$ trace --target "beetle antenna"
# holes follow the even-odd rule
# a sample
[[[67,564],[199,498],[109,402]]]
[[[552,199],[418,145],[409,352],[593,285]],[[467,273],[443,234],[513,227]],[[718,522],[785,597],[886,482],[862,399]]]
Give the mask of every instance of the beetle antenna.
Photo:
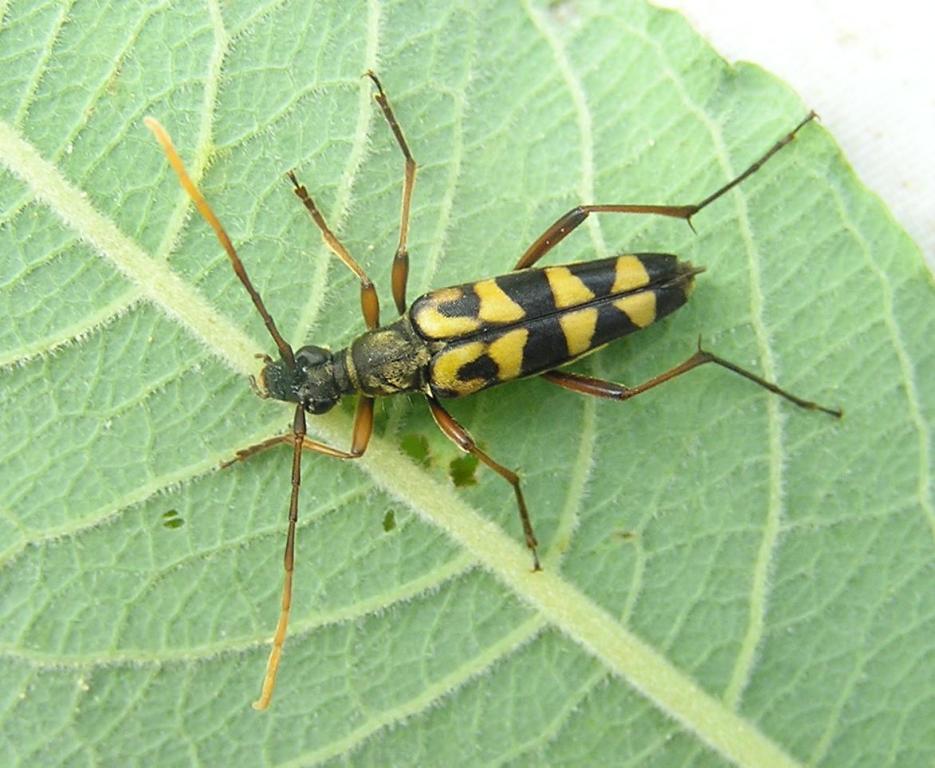
[[[290,366],[294,366],[294,354],[292,348],[280,333],[272,317],[266,308],[261,297],[251,282],[241,261],[228,235],[210,206],[188,173],[169,135],[159,121],[152,117],[144,117],[144,124],[150,129],[161,146],[170,164],[177,175],[181,185],[190,197],[201,215],[210,225],[227,254],[235,273],[249,294],[267,329],[277,346],[283,360]]]
[[[298,515],[299,492],[301,481],[301,467],[303,443],[306,435],[306,423],[304,408],[300,404],[296,407],[293,426],[293,446],[292,489],[290,500],[288,529],[284,557],[284,577],[280,613],[270,653],[259,699],[253,703],[254,709],[263,710],[268,708],[273,696],[291,611],[293,584],[296,528]]]

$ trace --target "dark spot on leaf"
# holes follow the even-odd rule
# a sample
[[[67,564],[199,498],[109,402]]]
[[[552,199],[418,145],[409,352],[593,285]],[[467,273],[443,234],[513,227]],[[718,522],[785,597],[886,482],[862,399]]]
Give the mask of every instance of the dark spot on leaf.
[[[431,463],[429,455],[429,450],[428,441],[424,435],[415,433],[411,433],[403,436],[400,442],[400,446],[407,455],[417,463],[423,466],[427,466]]]
[[[395,512],[392,510],[388,510],[385,514],[382,523],[384,531],[388,533],[396,528],[396,521]]]
[[[478,463],[478,459],[472,455],[464,455],[451,461],[449,465],[449,474],[455,486],[460,487],[476,484],[476,471]]]
[[[178,511],[174,509],[171,509],[162,514],[163,523],[164,527],[172,529],[181,528],[184,524],[184,519],[180,517]]]

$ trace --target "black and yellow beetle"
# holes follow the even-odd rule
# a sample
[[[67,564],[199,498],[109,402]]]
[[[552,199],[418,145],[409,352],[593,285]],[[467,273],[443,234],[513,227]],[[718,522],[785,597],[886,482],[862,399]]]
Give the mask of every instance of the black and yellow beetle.
[[[689,298],[695,277],[701,270],[667,253],[635,253],[570,265],[533,269],[533,265],[593,213],[636,213],[660,215],[687,220],[756,171],[815,117],[811,113],[744,172],[697,204],[684,206],[625,204],[580,205],[562,216],[529,247],[508,274],[428,292],[407,307],[408,228],[416,165],[378,77],[366,72],[375,87],[374,96],[405,158],[399,241],[392,267],[392,291],[400,318],[380,328],[378,298],[372,282],[327,225],[304,186],[289,172],[288,177],[327,245],[360,280],[362,313],[368,330],[346,348],[335,352],[314,345],[295,350],[283,339],[217,217],[187,173],[165,129],[153,118],[146,119],[188,194],[214,230],[278,348],[279,360],[267,357],[255,387],[260,395],[296,404],[292,431],[241,450],[229,464],[281,443],[293,444],[292,488],[284,563],[285,575],[280,616],[260,696],[254,707],[264,710],[270,703],[286,634],[291,602],[302,449],[344,459],[358,458],[365,452],[373,429],[373,398],[407,392],[423,393],[438,427],[462,450],[472,454],[511,484],[535,570],[540,570],[536,539],[517,474],[489,456],[443,406],[440,399],[464,396],[507,381],[537,375],[574,392],[625,401],[703,364],[713,363],[738,374],[800,406],[839,417],[842,411],[805,400],[700,347],[686,361],[639,385],[630,387],[556,369],[615,339],[641,329],[681,307]],[[345,451],[307,438],[305,413],[327,413],[346,393],[359,395],[350,447]]]

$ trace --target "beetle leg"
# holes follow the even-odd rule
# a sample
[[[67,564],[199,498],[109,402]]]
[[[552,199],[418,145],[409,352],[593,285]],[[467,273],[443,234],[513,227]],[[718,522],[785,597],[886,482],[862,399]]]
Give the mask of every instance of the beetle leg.
[[[379,327],[379,301],[374,285],[363,269],[351,255],[330,228],[305,187],[299,183],[294,171],[289,170],[287,176],[293,185],[293,191],[303,204],[314,222],[321,232],[324,241],[328,247],[359,279],[361,288],[361,309],[367,327],[372,330]]]
[[[374,98],[381,110],[389,126],[404,157],[405,162],[401,206],[400,226],[398,246],[393,261],[391,282],[394,300],[399,313],[403,314],[406,309],[406,292],[409,264],[407,245],[410,217],[411,199],[415,181],[417,166],[401,129],[379,79],[372,70],[368,70],[364,76],[368,77],[377,89]]]
[[[817,410],[839,418],[844,414],[840,409],[826,407],[811,401],[805,400],[781,388],[774,383],[764,379],[756,374],[712,353],[702,349],[699,339],[698,349],[692,356],[676,366],[638,385],[631,387],[590,377],[563,371],[550,371],[541,375],[544,379],[565,389],[587,395],[616,400],[627,400],[675,378],[695,368],[708,363],[712,363],[735,373],[807,410]]]
[[[352,436],[352,445],[350,450],[343,450],[306,437],[302,441],[302,449],[340,459],[356,459],[364,453],[372,431],[373,417],[373,398],[360,396],[358,402]],[[281,444],[294,442],[294,433],[275,436],[236,451],[234,458],[223,462],[219,467],[226,468],[238,462],[243,461],[263,451]]]
[[[307,438],[305,412],[300,404],[296,408],[292,434],[274,437],[238,452],[236,461],[244,459],[267,448],[285,442],[293,442],[292,489],[290,499],[287,538],[284,553],[284,578],[280,612],[260,696],[253,706],[257,710],[265,710],[271,702],[288,626],[291,608],[299,492],[301,481],[301,456],[304,449],[338,458],[349,459],[359,458],[365,451],[372,433],[373,417],[373,398],[360,397],[356,411],[350,450],[344,451]]]
[[[740,174],[696,204],[679,206],[667,205],[621,204],[602,204],[580,205],[563,214],[531,244],[515,264],[514,270],[524,269],[532,266],[574,230],[592,213],[611,213],[650,214],[682,219],[690,224],[693,216],[736,186],[755,172],[777,152],[792,141],[798,131],[818,115],[811,111],[795,128],[780,139],[763,155]]]
[[[533,554],[534,571],[540,571],[541,567],[537,552],[538,543],[532,525],[521,488],[519,476],[513,471],[498,463],[478,447],[468,431],[449,414],[435,397],[427,394],[426,398],[435,422],[443,433],[462,450],[473,455],[510,483],[514,490],[526,544]]]

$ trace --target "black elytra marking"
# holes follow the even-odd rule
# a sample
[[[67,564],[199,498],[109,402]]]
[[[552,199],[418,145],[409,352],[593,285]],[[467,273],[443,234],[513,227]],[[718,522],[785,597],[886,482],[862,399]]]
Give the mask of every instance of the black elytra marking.
[[[480,305],[480,301],[474,289],[473,284],[464,284],[458,287],[461,291],[461,296],[456,299],[441,302],[437,305],[439,313],[447,317],[476,317],[479,313]]]
[[[483,354],[474,360],[460,367],[457,373],[459,379],[466,382],[478,378],[484,379],[485,381],[492,382],[496,381],[499,377],[499,368],[495,361],[487,354]]]
[[[558,311],[544,269],[529,269],[503,275],[496,278],[496,283],[510,299],[520,306],[526,312],[526,322]]]
[[[670,314],[685,304],[688,299],[688,293],[685,282],[677,284],[653,289],[656,299],[656,318],[657,320]]]
[[[557,313],[549,316],[539,318],[528,323],[529,337],[524,348],[522,367],[522,376],[528,376],[555,367],[557,360],[569,360],[569,353],[566,340]]]
[[[638,253],[629,255],[635,256],[641,262],[647,273],[651,284],[662,282],[678,275],[680,270],[679,266],[680,262],[675,255],[662,253]]]
[[[573,264],[565,265],[572,275],[577,278],[594,294],[596,298],[610,295],[616,276],[614,267],[618,258],[611,258]]]
[[[594,348],[605,344],[614,339],[641,330],[626,313],[613,305],[610,300],[604,300],[598,307],[598,317],[595,332],[590,347]]]

